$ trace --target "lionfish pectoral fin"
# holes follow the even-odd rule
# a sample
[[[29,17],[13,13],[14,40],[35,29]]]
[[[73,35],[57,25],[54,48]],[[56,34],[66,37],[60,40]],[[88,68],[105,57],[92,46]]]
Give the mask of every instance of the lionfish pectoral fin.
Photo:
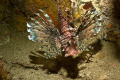
[[[59,48],[61,48],[61,43],[59,38],[57,36],[56,41],[56,46]]]
[[[49,22],[50,26],[54,28],[55,26],[53,23],[53,22],[47,13],[46,13],[41,9],[38,10],[43,13],[48,22]]]
[[[28,27],[27,31],[31,34],[27,36],[29,37],[28,38],[33,41],[36,42],[40,42],[42,43],[40,48],[38,49],[42,49],[44,50],[45,48],[45,52],[44,55],[48,58],[56,57],[59,53],[61,53],[60,43],[57,41],[57,37],[61,35],[60,34],[59,32],[55,27],[52,21],[48,15],[49,14],[46,14],[43,10],[39,9],[39,11],[43,13],[47,20],[47,21],[42,17],[41,16],[39,13],[35,13],[36,15],[36,17],[35,18],[31,18],[31,21],[29,22],[27,22],[27,27]]]
[[[77,29],[76,32],[77,37],[78,35],[78,39],[77,43],[78,41],[78,46],[80,50],[87,51],[89,51],[89,49],[93,49],[94,48],[90,46],[90,42],[93,36],[94,38],[100,31],[102,24],[102,20],[100,16],[100,13],[97,11],[96,10],[94,6],[93,6],[91,2],[87,2],[89,3],[86,3],[83,7],[86,11],[83,18],[82,17],[81,23]]]

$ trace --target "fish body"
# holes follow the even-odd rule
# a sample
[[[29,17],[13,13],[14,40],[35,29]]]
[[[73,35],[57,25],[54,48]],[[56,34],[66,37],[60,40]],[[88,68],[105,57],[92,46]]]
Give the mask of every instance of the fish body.
[[[64,17],[64,16],[60,2],[60,0],[58,0],[58,16],[59,26],[59,30],[55,28],[55,26],[52,21],[52,20],[47,13],[46,14],[43,10],[39,9],[40,12],[45,16],[46,20],[44,18],[43,19],[39,13],[35,13],[37,16],[37,18],[31,18],[32,21],[27,23],[27,25],[28,29],[27,29],[30,34],[28,37],[31,40],[37,42],[41,42],[43,43],[40,48],[41,50],[44,47],[46,47],[46,52],[43,54],[47,56],[47,58],[54,57],[55,57],[61,53],[63,51],[65,52],[65,56],[73,56],[78,54],[80,50],[89,51],[88,47],[91,48],[92,48],[87,42],[90,38],[91,40],[91,36],[93,36],[99,33],[101,25],[101,20],[99,15],[96,11],[94,7],[92,6],[91,2],[86,3],[86,5],[90,4],[90,8],[85,6],[84,7],[86,10],[86,12],[82,18],[80,18],[81,21],[79,26],[74,28],[69,24],[69,20]]]
[[[61,44],[63,49],[66,53],[65,57],[66,56],[68,56],[72,55],[70,56],[78,54],[77,44],[76,46],[74,38],[77,36],[73,35],[75,34],[71,32],[74,32],[71,30],[75,30],[68,24],[68,20],[64,17],[60,3],[59,2],[58,9],[58,17],[60,29],[60,33],[62,38],[59,38],[62,44]]]

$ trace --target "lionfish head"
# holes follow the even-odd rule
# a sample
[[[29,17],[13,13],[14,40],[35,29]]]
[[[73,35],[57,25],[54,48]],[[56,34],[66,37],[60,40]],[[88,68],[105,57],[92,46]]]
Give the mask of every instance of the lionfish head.
[[[66,52],[65,57],[69,56],[73,56],[78,54],[79,53],[79,49],[78,51],[77,49],[72,47],[68,47],[66,50]]]
[[[78,51],[76,44],[75,45],[74,41],[71,40],[70,45],[66,48],[66,52],[65,57],[69,56],[73,56],[78,54],[79,53],[79,49]]]

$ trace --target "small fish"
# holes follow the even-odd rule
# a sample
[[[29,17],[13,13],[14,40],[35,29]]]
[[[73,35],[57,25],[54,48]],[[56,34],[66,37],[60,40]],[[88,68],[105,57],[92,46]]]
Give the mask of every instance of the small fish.
[[[8,31],[5,31],[5,34],[8,34]]]
[[[86,2],[86,3],[83,7],[83,9],[87,10],[91,8],[94,8],[91,1],[90,2]]]
[[[112,28],[112,25],[110,24],[108,24],[108,28]]]

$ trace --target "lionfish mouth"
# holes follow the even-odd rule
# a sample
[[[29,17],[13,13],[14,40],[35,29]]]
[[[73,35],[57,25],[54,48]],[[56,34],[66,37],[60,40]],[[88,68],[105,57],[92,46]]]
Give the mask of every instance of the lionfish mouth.
[[[69,48],[66,52],[65,57],[72,56],[74,56],[78,54],[79,52],[79,51],[73,48]]]

